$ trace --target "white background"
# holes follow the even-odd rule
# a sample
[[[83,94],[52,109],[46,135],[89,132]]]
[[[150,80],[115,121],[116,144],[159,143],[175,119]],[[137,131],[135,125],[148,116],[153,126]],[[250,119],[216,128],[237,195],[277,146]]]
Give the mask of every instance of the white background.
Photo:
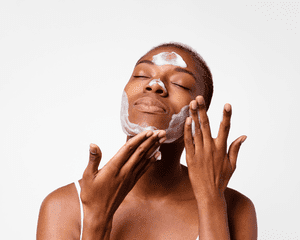
[[[125,136],[120,128],[119,117],[121,94],[138,58],[152,47],[164,42],[177,41],[190,45],[204,57],[213,73],[215,89],[209,113],[213,134],[216,135],[224,103],[229,102],[233,107],[232,125],[229,142],[245,133],[249,137],[241,148],[238,160],[238,167],[229,185],[249,197],[255,204],[258,220],[259,239],[300,239],[299,224],[300,207],[299,142],[300,99],[298,95],[300,75],[299,56],[299,2],[237,2],[224,1],[204,3],[198,0],[172,1],[153,0],[149,1],[56,1],[11,1],[0,2],[0,173],[1,195],[0,199],[1,239],[34,239],[40,205],[46,195],[57,188],[79,179],[87,164],[89,144],[93,142],[99,145],[103,153],[102,165],[110,159],[125,142]]]

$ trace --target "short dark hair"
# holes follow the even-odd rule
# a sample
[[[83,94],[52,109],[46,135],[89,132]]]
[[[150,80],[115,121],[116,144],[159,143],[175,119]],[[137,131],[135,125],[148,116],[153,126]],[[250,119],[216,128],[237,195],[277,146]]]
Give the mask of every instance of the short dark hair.
[[[196,69],[199,74],[200,79],[195,79],[203,82],[204,86],[203,96],[205,100],[206,107],[207,111],[210,105],[213,93],[213,81],[211,72],[209,68],[203,58],[193,49],[189,46],[181,43],[175,42],[171,42],[169,43],[164,43],[152,48],[151,50],[147,52],[144,56],[150,52],[159,48],[166,47],[173,47],[184,51],[188,53],[192,58],[195,63],[195,65]]]

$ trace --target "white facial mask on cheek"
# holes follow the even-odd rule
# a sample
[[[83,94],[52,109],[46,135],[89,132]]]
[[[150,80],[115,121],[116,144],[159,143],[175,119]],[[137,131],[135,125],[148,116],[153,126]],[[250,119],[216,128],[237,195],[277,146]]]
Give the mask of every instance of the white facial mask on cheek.
[[[162,52],[158,54],[153,56],[152,58],[152,62],[157,65],[160,66],[169,64],[170,65],[178,66],[184,68],[188,67],[186,63],[180,55],[175,52]]]
[[[189,115],[189,105],[185,105],[178,114],[173,114],[171,120],[167,129],[165,129],[166,133],[166,137],[167,139],[164,143],[169,143],[173,142],[183,136],[184,128],[184,124],[186,119]],[[124,91],[122,96],[121,111],[120,117],[121,121],[122,128],[125,134],[129,136],[133,136],[137,135],[137,134],[147,130],[151,130],[153,131],[158,130],[156,127],[152,126],[143,127],[137,124],[133,123],[130,122],[128,117],[129,117],[128,111],[129,107],[127,95],[125,91]]]
[[[127,136],[134,136],[141,132],[148,130],[153,130],[151,131],[159,130],[156,128],[151,126],[143,127],[137,124],[129,122],[129,116],[128,112],[129,106],[127,95],[125,91],[124,90],[122,96],[121,109],[120,116],[121,124],[123,131]]]

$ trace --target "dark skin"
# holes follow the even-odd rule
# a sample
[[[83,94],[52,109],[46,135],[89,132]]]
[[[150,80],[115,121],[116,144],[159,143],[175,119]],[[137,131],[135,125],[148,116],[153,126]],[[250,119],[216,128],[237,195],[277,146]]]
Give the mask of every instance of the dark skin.
[[[154,126],[160,129],[166,129],[173,114],[178,113],[184,106],[189,105],[193,116],[186,119],[183,136],[171,144],[164,144],[165,134],[163,130],[157,132],[147,131],[139,134],[133,138],[128,137],[126,143],[112,159],[99,171],[98,167],[101,159],[101,151],[95,144],[91,144],[89,163],[80,181],[81,189],[81,198],[84,210],[83,239],[196,239],[198,235],[202,239],[257,239],[257,226],[254,206],[250,200],[240,193],[227,187],[228,182],[235,169],[238,152],[240,147],[246,136],[241,136],[232,143],[227,152],[227,139],[230,127],[231,107],[228,103],[224,108],[222,120],[217,138],[211,138],[210,127],[203,97],[199,95],[201,91],[196,83],[197,74],[191,57],[183,51],[176,48],[169,47],[154,50],[144,56],[140,61],[148,60],[137,64],[129,81],[125,88],[129,103],[129,120],[134,123]],[[79,201],[74,184],[70,184],[55,191],[46,197],[42,205],[40,213],[37,234],[37,239],[79,239],[80,233],[80,214]],[[177,66],[169,65],[158,66],[151,63],[152,57],[161,52],[173,52],[179,53],[187,64],[186,70],[190,73],[179,70]],[[145,96],[158,100],[164,105],[164,111],[159,113],[141,111],[133,106],[136,100]],[[151,155],[159,145],[163,160],[157,161]],[[180,158],[184,147],[186,152],[188,168],[180,164]],[[150,80],[158,78],[163,81],[167,92],[159,84],[149,85]],[[192,137],[191,128],[191,119],[195,120],[196,132]],[[197,111],[200,116],[200,124],[197,116]]]

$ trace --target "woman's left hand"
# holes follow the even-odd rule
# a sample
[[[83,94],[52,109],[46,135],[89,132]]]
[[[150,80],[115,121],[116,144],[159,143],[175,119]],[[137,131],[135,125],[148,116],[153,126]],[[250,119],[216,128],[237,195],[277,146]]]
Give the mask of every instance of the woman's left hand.
[[[209,121],[206,111],[206,109],[203,96],[199,96],[194,100],[190,102],[190,109],[192,116],[187,118],[186,120],[184,132],[184,137],[186,152],[186,158],[189,176],[196,198],[209,199],[216,197],[224,197],[224,192],[231,177],[236,167],[236,162],[241,143],[246,140],[246,136],[244,135],[236,139],[230,146],[227,153],[227,140],[230,128],[231,108],[231,104],[226,104],[223,111],[223,119],[220,126],[217,138],[212,138]],[[195,135],[192,137],[192,127],[191,129],[192,118],[195,123]],[[200,118],[200,123],[198,117],[198,113]]]

